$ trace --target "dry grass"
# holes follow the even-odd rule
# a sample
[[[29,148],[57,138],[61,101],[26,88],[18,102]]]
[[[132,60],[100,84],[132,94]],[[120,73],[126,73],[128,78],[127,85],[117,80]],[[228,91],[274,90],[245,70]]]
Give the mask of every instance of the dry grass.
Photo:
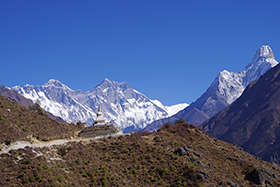
[[[13,151],[8,154],[1,155],[0,162],[1,177],[0,185],[14,185],[63,186],[176,186],[216,186],[223,181],[227,183],[249,186],[256,186],[245,179],[245,174],[249,172],[254,168],[264,166],[274,173],[276,177],[279,175],[279,168],[268,163],[257,159],[233,145],[214,139],[203,133],[197,127],[186,124],[176,124],[178,125],[166,124],[159,132],[151,134],[143,132],[139,132],[129,136],[125,136],[117,138],[110,138],[103,141],[86,143],[81,142],[68,144],[67,146],[56,146],[51,149],[47,148],[33,150],[29,148]],[[189,146],[190,155],[180,156],[171,151],[176,150],[183,146]],[[275,182],[279,184],[279,178],[274,178]],[[38,157],[38,153],[43,154]]]
[[[75,135],[73,134],[81,128],[77,125],[71,124],[61,123],[51,119],[46,115],[48,114],[41,113],[35,110],[31,110],[16,103],[0,95],[0,143],[4,143],[8,144],[20,140],[28,140],[32,137],[42,141],[45,141],[55,139],[68,138]]]

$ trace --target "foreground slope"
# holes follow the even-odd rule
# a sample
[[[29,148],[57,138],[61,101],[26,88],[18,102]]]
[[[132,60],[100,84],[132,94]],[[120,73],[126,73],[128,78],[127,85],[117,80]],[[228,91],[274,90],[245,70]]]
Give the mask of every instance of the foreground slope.
[[[102,83],[91,90],[86,92],[79,90],[73,90],[56,80],[51,79],[48,82],[41,86],[25,85],[23,88],[18,86],[11,88],[15,91],[27,98],[32,100],[34,103],[38,100],[40,101],[42,108],[60,117],[68,122],[75,122],[79,121],[86,122],[88,126],[93,124],[99,106],[101,106],[106,121],[110,122],[115,124],[124,130],[131,131],[143,128],[148,124],[155,120],[169,116],[170,112],[173,114],[184,108],[186,105],[177,105],[178,107],[172,109],[171,111],[166,108],[160,103],[156,104],[144,95],[134,89],[124,82],[120,83],[105,79]]]
[[[158,129],[164,122],[169,122],[173,123],[177,119],[182,118],[189,123],[197,125],[201,124],[219,112],[238,98],[242,93],[248,84],[257,79],[267,71],[278,64],[274,57],[272,50],[269,46],[265,45],[258,50],[252,59],[247,65],[245,70],[237,73],[225,70],[219,73],[219,74],[214,81],[210,86],[205,93],[193,103],[190,106],[179,112],[177,114],[166,119],[161,119],[152,123],[145,129],[150,130]]]
[[[28,148],[10,151],[9,154],[2,154],[0,157],[0,165],[1,175],[0,185],[13,186],[11,185],[40,186],[216,186],[221,185],[238,186],[253,186],[262,185],[275,186],[280,184],[280,169],[267,162],[262,161],[243,151],[239,147],[214,139],[203,133],[197,127],[186,124],[175,125],[167,124],[158,132],[153,134],[142,136],[144,132],[139,132],[134,134],[115,138],[111,138],[96,142],[78,142],[72,143],[62,146],[58,146],[36,149]]]
[[[240,97],[233,104],[229,106],[214,117],[202,125],[202,129],[211,135],[220,139],[240,146],[250,153],[262,158],[263,159],[275,163],[280,164],[280,125],[279,127],[280,119],[280,66],[278,65],[270,70],[259,79],[251,83]]]

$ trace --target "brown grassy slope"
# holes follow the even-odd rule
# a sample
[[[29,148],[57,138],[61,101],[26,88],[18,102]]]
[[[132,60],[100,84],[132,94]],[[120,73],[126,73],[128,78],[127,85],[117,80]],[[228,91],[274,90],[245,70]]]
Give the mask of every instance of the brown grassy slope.
[[[21,105],[26,107],[27,108],[31,108],[29,107],[34,106],[34,103],[29,99],[28,99],[14,91],[7,88],[1,85],[0,86],[0,95],[1,95]],[[48,112],[48,115],[50,118],[59,122],[63,122],[66,123],[63,119]]]
[[[51,119],[47,116],[45,114],[41,115],[36,111],[30,110],[25,107],[18,104],[0,95],[0,143],[4,143],[8,144],[20,140],[29,140],[28,136],[31,136],[40,140],[48,140],[64,138],[70,137],[74,135],[74,132],[79,130],[79,127],[73,124],[60,123]]]
[[[246,186],[256,186],[256,184],[245,179],[245,175],[257,168],[265,168],[271,172],[271,179],[275,186],[280,183],[279,180],[280,171],[278,167],[266,162],[262,161],[243,151],[239,147],[214,139],[203,133],[196,127],[186,124],[178,125],[165,125],[159,132],[141,137],[139,132],[129,136],[107,139],[103,141],[86,143],[81,142],[68,144],[67,146],[58,146],[51,148],[32,149],[28,148],[10,152],[10,154],[3,154],[0,158],[0,168],[1,174],[0,181],[0,185],[51,186],[218,186],[219,183],[225,186],[243,185]],[[189,155],[181,156],[173,152],[186,145],[190,151]]]

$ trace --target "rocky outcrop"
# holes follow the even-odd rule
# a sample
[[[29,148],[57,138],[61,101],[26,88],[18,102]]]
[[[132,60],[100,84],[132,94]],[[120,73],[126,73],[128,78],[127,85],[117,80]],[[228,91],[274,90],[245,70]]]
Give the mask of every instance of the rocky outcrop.
[[[245,179],[250,181],[256,184],[261,185],[270,184],[268,185],[274,186],[274,182],[273,178],[275,178],[275,175],[270,171],[266,168],[265,167],[261,168],[255,169],[250,172],[247,175],[246,173]]]
[[[120,128],[116,126],[112,125],[100,125],[96,126],[93,126],[87,127],[81,131],[78,135],[79,137],[84,138],[88,138],[102,136],[106,136],[113,135],[111,136],[118,134],[122,134],[122,132]]]

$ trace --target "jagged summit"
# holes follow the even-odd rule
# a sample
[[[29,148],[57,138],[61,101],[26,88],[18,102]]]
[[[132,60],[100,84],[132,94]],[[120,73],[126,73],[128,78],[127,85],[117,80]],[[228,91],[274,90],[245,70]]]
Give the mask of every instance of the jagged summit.
[[[112,84],[114,82],[111,81],[107,78],[106,78],[98,85],[107,84]]]
[[[51,86],[65,88],[71,89],[69,88],[65,85],[63,84],[59,81],[54,79],[51,79],[43,85],[43,87],[47,87]]]
[[[114,83],[107,78],[105,78],[101,83],[96,86],[93,90],[99,87],[104,88],[113,84]]]
[[[232,104],[201,126],[204,130],[212,136],[231,143],[236,144],[244,148],[248,152],[262,158],[262,159],[280,164],[280,139],[278,135],[280,131],[279,122],[280,117],[279,113],[280,97],[279,99],[280,89],[280,65],[278,65],[270,70],[257,80],[250,84],[239,98]]]
[[[255,56],[259,56],[265,58],[273,58],[274,60],[274,56],[271,48],[267,45],[263,45],[257,52]]]
[[[257,79],[262,75],[268,70],[277,65],[279,63],[275,60],[272,49],[267,45],[263,45],[256,53],[252,59],[246,67],[246,71],[245,69],[246,74],[243,81],[245,81],[243,83],[245,87],[253,81]]]
[[[168,118],[153,122],[150,126],[148,130],[153,130],[159,127],[165,122],[173,122],[177,119],[183,118],[189,123],[193,124],[198,125],[202,124],[203,122],[217,114],[220,111],[233,102],[240,96],[248,84],[257,79],[267,71],[278,64],[274,57],[272,50],[268,45],[263,45],[256,53],[252,59],[246,67],[245,71],[237,72],[230,72],[226,70],[220,72],[207,90],[193,103],[188,107],[181,111],[175,115]]]
[[[107,78],[105,78],[104,81],[108,82],[112,82]]]
[[[129,84],[125,82],[121,82],[121,83],[119,82],[111,81],[107,78],[105,78],[102,82],[93,89],[88,92],[90,92],[94,91],[96,89],[100,89],[104,92],[105,92],[109,91],[110,87],[112,89],[116,89],[118,88],[122,90],[127,89],[133,89]]]
[[[11,88],[15,91],[30,99],[35,103],[38,99],[41,103],[41,107],[50,112],[60,117],[66,121],[75,123],[79,121],[86,122],[89,126],[94,122],[98,108],[98,105],[102,107],[105,119],[109,122],[112,121],[118,126],[123,129],[130,128],[133,130],[140,129],[153,121],[169,115],[169,110],[161,108],[154,104],[151,100],[141,93],[137,91],[124,82],[118,83],[120,82],[111,81],[107,78],[92,90],[85,92],[74,90],[72,90],[65,85],[58,81],[53,79],[50,80],[42,86],[32,86],[32,85],[21,87],[18,86]],[[184,106],[178,105],[172,112],[178,112]]]
[[[246,70],[251,69],[255,67],[255,65],[257,65],[261,63],[267,62],[273,65],[273,66],[277,65],[277,61],[276,61],[272,50],[268,45],[264,45],[259,49],[258,49],[254,56],[251,60],[246,67]]]

